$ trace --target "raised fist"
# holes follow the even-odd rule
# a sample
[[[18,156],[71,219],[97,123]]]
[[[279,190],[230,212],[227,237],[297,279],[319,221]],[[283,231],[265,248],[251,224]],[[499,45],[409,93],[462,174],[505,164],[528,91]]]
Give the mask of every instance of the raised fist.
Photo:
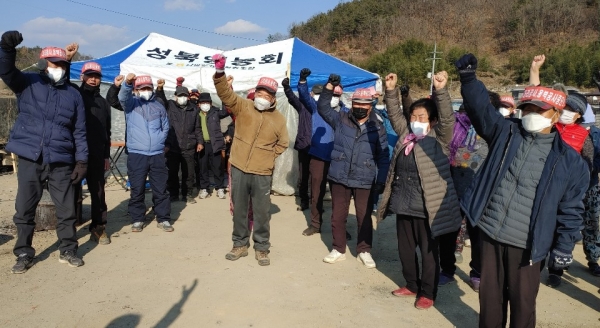
[[[287,77],[283,79],[281,83],[284,88],[286,88],[290,87],[290,82],[289,77],[288,79]]]
[[[71,61],[72,59],[78,51],[79,47],[78,43],[74,43],[76,42],[70,44],[65,47],[66,55],[68,61]]]
[[[227,78],[227,82],[229,87],[231,88],[234,81],[234,77],[232,75],[228,75]]]
[[[132,85],[136,78],[136,75],[132,73],[129,73],[126,77],[125,79],[127,84]]]
[[[311,75],[311,70],[308,68],[303,68],[300,72],[300,81],[306,81],[306,78]]]
[[[402,96],[408,96],[409,94],[410,89],[409,85],[405,84],[400,87],[400,92]]]
[[[398,81],[397,76],[395,73],[390,73],[385,77],[385,81],[386,89],[388,90],[392,90],[396,88],[397,82]]]
[[[328,82],[329,83],[334,87],[339,86],[341,82],[341,78],[339,75],[335,74],[331,74],[329,77]]]
[[[18,46],[23,40],[23,38],[21,33],[17,31],[6,31],[2,36],[0,42],[0,48],[1,48],[6,51],[14,51],[17,45]]]
[[[444,88],[446,86],[448,78],[448,75],[446,71],[441,71],[437,73],[436,73],[433,80],[433,85],[436,90],[440,90]]]
[[[531,70],[533,70],[539,72],[539,70],[544,63],[545,61],[545,55],[541,54],[543,55],[538,55],[534,57],[531,66]]]
[[[164,87],[165,83],[165,80],[163,79],[158,79],[157,82],[157,89],[160,90]]]
[[[225,67],[226,61],[226,57],[222,54],[216,54],[212,56],[212,60],[214,61],[215,67],[217,71],[223,72]]]
[[[477,59],[473,54],[469,53],[464,55],[455,62],[455,64],[456,68],[460,71],[467,71],[465,70],[475,71],[477,68],[477,63],[478,63]]]
[[[114,82],[115,86],[120,87],[125,77],[124,75],[117,75],[119,76],[115,77]]]

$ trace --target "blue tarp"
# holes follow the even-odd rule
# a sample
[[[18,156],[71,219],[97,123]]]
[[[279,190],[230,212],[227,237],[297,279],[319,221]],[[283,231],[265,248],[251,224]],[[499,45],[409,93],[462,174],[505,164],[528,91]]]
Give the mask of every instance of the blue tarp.
[[[114,79],[120,74],[120,64],[124,61],[145,41],[147,37],[141,39],[118,51],[105,57],[95,59],[93,60],[102,66],[102,82],[107,83],[113,83]],[[77,62],[73,62],[70,69],[70,79],[75,80],[80,80],[81,70],[85,62],[86,61],[79,61]]]
[[[300,69],[307,68],[311,69],[311,74],[307,80],[309,90],[315,84],[325,84],[332,72],[341,76],[341,82],[345,92],[353,91],[358,88],[365,88],[374,86],[379,77],[377,75],[362,69],[323,52],[313,47],[297,38],[294,41],[291,65],[291,74],[290,83],[295,91],[299,79]]]

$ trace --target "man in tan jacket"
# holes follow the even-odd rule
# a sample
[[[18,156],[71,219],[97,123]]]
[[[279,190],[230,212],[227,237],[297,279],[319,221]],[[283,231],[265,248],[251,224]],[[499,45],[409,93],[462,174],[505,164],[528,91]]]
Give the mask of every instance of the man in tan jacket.
[[[270,192],[275,159],[287,149],[289,140],[285,119],[281,113],[276,110],[276,94],[279,84],[273,79],[266,77],[261,78],[256,86],[255,97],[254,101],[243,98],[234,93],[229,86],[224,71],[226,59],[222,54],[213,55],[216,71],[213,78],[217,93],[223,104],[230,109],[236,117],[236,127],[230,155],[231,173],[231,195],[234,206],[232,239],[234,248],[226,255],[226,259],[233,261],[248,255],[248,250],[250,233],[247,217],[249,200],[251,199],[253,208],[254,216],[253,236],[256,260],[261,267],[271,264],[268,256],[270,245]]]

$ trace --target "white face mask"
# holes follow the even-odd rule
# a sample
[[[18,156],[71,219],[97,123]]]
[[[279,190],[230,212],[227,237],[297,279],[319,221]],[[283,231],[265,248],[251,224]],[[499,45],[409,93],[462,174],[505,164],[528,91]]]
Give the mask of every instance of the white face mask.
[[[204,112],[208,112],[210,110],[211,106],[210,104],[204,103],[200,105],[200,109]]]
[[[511,113],[510,109],[502,107],[499,108],[499,113],[503,116],[505,117],[510,115]]]
[[[338,97],[333,97],[330,104],[332,108],[338,107],[338,106],[340,102],[340,98]]]
[[[562,113],[559,118],[559,122],[566,125],[573,124],[575,120],[575,118],[574,118],[577,113],[569,110],[563,110]]]
[[[426,135],[429,131],[429,123],[424,123],[416,121],[410,123],[410,126],[413,133],[417,136],[421,137]]]
[[[525,130],[531,133],[536,133],[541,131],[551,126],[552,124],[552,119],[544,117],[540,114],[536,113],[531,113],[526,115],[522,119],[522,123]]]
[[[385,106],[383,105],[376,105],[375,108],[379,110],[385,110]]]
[[[46,74],[50,77],[51,81],[52,79],[55,83],[61,80],[65,73],[65,70],[61,68],[55,68],[47,67],[47,68],[48,73]]]
[[[178,96],[177,99],[177,103],[182,106],[183,106],[187,105],[188,99],[186,96]]]
[[[148,91],[139,91],[139,97],[147,101],[148,100],[152,97],[153,91],[152,91],[146,90]]]
[[[313,99],[316,101],[318,101],[320,96],[321,95],[313,95]]]
[[[254,105],[257,110],[262,111],[269,109],[271,107],[271,103],[267,100],[263,98],[257,97],[254,100]]]

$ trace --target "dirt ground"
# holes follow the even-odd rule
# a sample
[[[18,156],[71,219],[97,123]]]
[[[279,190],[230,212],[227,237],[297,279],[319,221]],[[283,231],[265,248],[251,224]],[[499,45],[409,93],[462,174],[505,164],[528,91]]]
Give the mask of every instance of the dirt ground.
[[[224,259],[231,246],[231,219],[228,201],[212,197],[192,205],[174,203],[172,209],[175,231],[171,233],[162,232],[151,221],[142,233],[131,234],[127,209],[128,193],[116,185],[108,186],[107,199],[109,211],[108,231],[112,236],[112,245],[100,246],[90,242],[86,223],[79,228],[80,253],[86,262],[84,266],[75,269],[59,263],[55,231],[36,233],[33,242],[37,252],[36,264],[26,274],[16,275],[9,272],[15,258],[12,253],[15,238],[9,224],[12,218],[16,193],[16,175],[0,175],[0,272],[0,327],[368,327],[477,327],[478,296],[466,283],[469,271],[467,262],[458,265],[457,283],[441,288],[434,308],[423,312],[414,308],[414,299],[403,299],[392,296],[391,291],[404,284],[397,252],[394,218],[387,218],[375,232],[373,255],[378,268],[368,270],[355,260],[356,219],[351,215],[348,226],[353,237],[346,261],[331,265],[321,262],[331,245],[330,202],[326,203],[325,226],[321,235],[306,237],[301,234],[306,225],[308,213],[297,212],[294,197],[272,196],[271,266],[259,267],[252,254],[233,263]],[[538,296],[537,315],[539,327],[600,327],[599,279],[586,272],[583,252],[579,245],[575,252],[576,262],[565,276],[564,284],[555,290],[542,285]],[[84,217],[89,217],[89,197],[84,202]],[[465,247],[464,257],[469,259],[470,249]],[[151,196],[146,194],[149,208]],[[544,270],[542,281],[548,276]]]

